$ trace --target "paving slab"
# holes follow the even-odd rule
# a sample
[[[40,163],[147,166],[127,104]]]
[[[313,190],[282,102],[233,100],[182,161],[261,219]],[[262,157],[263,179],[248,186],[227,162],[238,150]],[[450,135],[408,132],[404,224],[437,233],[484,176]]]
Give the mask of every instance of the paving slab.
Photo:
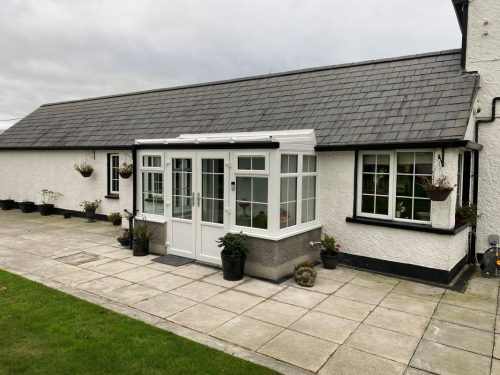
[[[206,304],[226,310],[239,314],[244,312],[253,307],[264,300],[264,298],[252,295],[247,293],[241,292],[234,290],[227,290],[227,291],[220,293],[209,299],[204,302]]]
[[[113,261],[97,265],[95,267],[91,267],[93,271],[109,275],[112,275],[120,273],[127,270],[132,269],[137,267],[137,265],[132,264],[124,262],[118,260],[114,260],[116,261]]]
[[[198,281],[194,281],[190,283],[176,289],[170,291],[169,293],[177,295],[186,298],[199,302],[204,301],[226,290],[225,288],[211,284],[203,282]]]
[[[351,320],[345,319],[328,314],[315,311],[311,311],[302,317],[290,326],[289,329],[316,337],[339,344],[343,344],[356,328],[358,327],[359,323]]]
[[[500,336],[499,334],[495,334],[494,339],[494,346],[493,357],[499,359],[500,359]]]
[[[491,356],[493,347],[494,336],[493,333],[477,329],[443,321],[432,319],[423,337],[426,340],[469,351],[484,355]]]
[[[167,292],[187,284],[193,281],[192,279],[188,278],[167,273],[162,275],[141,281],[140,283],[146,286],[158,289]]]
[[[73,286],[82,283],[101,278],[105,277],[105,275],[99,273],[84,269],[80,269],[80,270],[67,274],[55,277],[52,279],[66,285]]]
[[[80,289],[91,292],[96,294],[103,295],[115,289],[121,288],[132,284],[130,282],[110,276],[106,276],[101,278],[79,284],[76,286]]]
[[[408,364],[420,339],[414,337],[363,324],[361,324],[346,342],[346,346],[376,355],[405,364]]]
[[[442,320],[474,328],[482,329],[493,333],[495,325],[495,315],[484,312],[442,303],[440,302],[433,317],[436,319]]]
[[[496,359],[492,359],[492,362],[491,375],[500,375],[500,360]]]
[[[379,306],[365,319],[364,323],[381,328],[401,333],[419,338],[422,336],[429,322],[430,318],[423,317],[408,313],[389,309]]]
[[[454,305],[459,306],[470,309],[474,309],[495,314],[497,307],[497,300],[496,295],[493,297],[482,294],[473,294],[468,292],[462,293],[447,290],[445,293],[441,301],[441,302]],[[484,287],[485,289],[488,287]]]
[[[196,302],[191,300],[176,296],[166,293],[164,293],[134,304],[134,307],[138,309],[146,312],[153,315],[158,316],[162,318],[166,318],[174,314],[184,310],[196,304]]]
[[[431,317],[433,314],[438,304],[438,301],[433,301],[431,300],[408,296],[395,293],[389,293],[380,304],[380,306],[392,309],[426,317]]]
[[[325,269],[321,266],[317,266],[316,269],[317,273],[317,277],[339,281],[344,283],[348,282],[358,275],[360,273],[355,270],[342,267],[338,267],[332,270]]]
[[[368,288],[375,289],[385,292],[390,292],[394,288],[395,284],[388,282],[378,281],[381,279],[373,279],[369,277],[368,278],[366,274],[362,274],[357,276],[349,282],[351,284]]]
[[[191,329],[205,333],[210,331],[232,319],[237,315],[227,311],[203,304],[199,304],[176,314],[168,318],[169,320]]]
[[[332,294],[346,283],[335,280],[317,277],[313,286],[311,287],[306,287],[298,285],[293,278],[287,281],[286,284],[293,287],[302,289],[308,291],[313,291],[325,294]]]
[[[161,291],[143,286],[139,284],[133,284],[121,288],[115,289],[111,291],[106,293],[106,296],[111,299],[126,305],[132,305],[144,300],[150,299],[151,298],[162,293]]]
[[[376,306],[369,304],[340,297],[333,295],[326,299],[314,308],[314,310],[334,315],[343,318],[349,319],[360,322],[363,321]]]
[[[212,274],[218,272],[216,268],[207,267],[195,264],[188,264],[188,265],[180,267],[177,269],[170,272],[174,274],[194,279],[200,279]]]
[[[249,279],[249,280],[235,287],[235,289],[256,295],[262,297],[268,298],[284,289],[287,286],[275,284],[255,279]]]
[[[285,362],[287,362],[314,372],[318,371],[320,368],[337,348],[339,346],[330,342],[289,330],[285,330],[262,347],[258,352],[262,353]]]
[[[283,330],[281,327],[248,317],[244,316],[238,316],[233,319],[216,328],[210,332],[210,335],[252,350],[256,350],[273,338]]]
[[[248,280],[248,277],[244,277],[243,279],[235,281],[229,281],[224,279],[223,276],[222,272],[218,272],[214,274],[213,274],[202,279],[202,281],[220,286],[227,288],[232,288],[241,284]]]
[[[490,374],[490,370],[491,358],[466,351],[454,348],[436,343],[423,340],[419,344],[411,362],[411,366],[433,373],[447,375],[468,375],[472,374],[479,375],[486,375]]]
[[[403,364],[348,347],[342,346],[337,350],[321,369],[319,372],[320,375],[358,375],[362,374],[379,375],[400,375],[404,373],[406,366]]]
[[[287,327],[309,311],[304,308],[270,300],[267,300],[261,303],[244,313],[244,315],[273,324],[284,327]]]
[[[444,289],[442,288],[427,285],[408,281],[403,280],[395,286],[392,292],[405,295],[412,297],[427,299],[434,301],[439,301],[444,293]]]
[[[152,269],[145,267],[139,267],[115,274],[114,276],[125,280],[137,283],[137,282],[141,282],[148,279],[159,276],[163,274],[163,272],[158,270]]]
[[[306,308],[312,308],[318,304],[326,298],[327,298],[327,295],[309,290],[290,286],[278,293],[273,296],[272,299],[282,302]]]
[[[383,291],[364,287],[351,284],[346,284],[338,290],[335,294],[337,296],[342,297],[353,300],[370,304],[377,304],[381,302],[385,297],[388,293],[388,291]]]

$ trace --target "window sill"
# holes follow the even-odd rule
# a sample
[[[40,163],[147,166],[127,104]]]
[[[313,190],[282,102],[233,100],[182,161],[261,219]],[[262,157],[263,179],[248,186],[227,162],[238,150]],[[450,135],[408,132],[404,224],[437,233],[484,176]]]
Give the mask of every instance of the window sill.
[[[430,225],[409,223],[378,219],[358,217],[346,217],[346,222],[370,225],[393,228],[397,229],[410,230],[437,234],[448,235],[455,235],[468,228],[468,224],[464,224],[451,229],[434,228]]]
[[[237,234],[242,232],[249,237],[257,238],[274,241],[279,241],[284,239],[290,237],[317,229],[322,227],[322,224],[318,224],[316,223],[296,229],[292,231],[288,231],[284,233],[274,233],[268,230],[262,230],[268,233],[257,233],[251,230],[247,227],[235,227],[229,230],[230,234],[231,233]]]
[[[103,198],[110,199],[119,199],[119,195],[117,194],[109,194],[107,195]]]

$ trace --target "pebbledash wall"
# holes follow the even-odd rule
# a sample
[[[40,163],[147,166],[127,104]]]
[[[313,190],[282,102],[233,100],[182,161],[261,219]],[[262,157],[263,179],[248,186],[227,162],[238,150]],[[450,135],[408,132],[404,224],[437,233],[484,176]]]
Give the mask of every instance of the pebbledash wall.
[[[477,71],[480,76],[480,86],[474,108],[475,120],[490,120],[492,113],[492,99],[500,96],[500,2],[496,0],[476,0],[469,3],[466,67],[467,71]],[[479,124],[479,137],[477,142],[484,146],[479,154],[478,211],[483,216],[478,220],[476,253],[482,253],[489,247],[488,236],[492,234],[500,235],[500,121],[498,117],[500,113],[500,101],[496,106],[496,119],[490,123]]]
[[[467,228],[453,235],[449,234],[440,234],[397,228],[391,228],[351,222],[346,222],[346,218],[353,216],[355,155],[354,151],[319,153],[319,178],[320,216],[324,231],[335,235],[342,247],[342,251],[348,254],[360,257],[365,257],[384,261],[413,265],[427,268],[410,271],[421,277],[446,282],[447,273],[455,267],[457,272],[461,261],[466,258],[468,245],[468,232]],[[454,229],[455,223],[456,188],[445,202],[432,202],[431,211],[432,228],[449,229]],[[457,182],[458,149],[447,148],[445,152],[445,164],[442,171],[453,185]],[[435,160],[434,164],[438,163],[437,156],[441,153],[441,149],[434,149]],[[432,271],[425,269],[439,270],[434,277],[428,274]]]
[[[55,203],[55,207],[77,211],[81,211],[80,202],[85,200],[90,201],[97,199],[102,199],[101,207],[97,210],[96,214],[108,214],[115,211],[122,213],[124,209],[132,210],[132,194],[133,188],[132,179],[120,179],[120,187],[119,199],[112,199],[104,198],[107,194],[107,153],[116,153],[120,154],[120,163],[126,162],[131,163],[131,151],[95,151],[95,160],[93,151],[81,150],[73,151],[59,150],[55,151],[43,150],[32,150],[8,151],[0,150],[0,176],[2,176],[0,186],[0,196],[4,199],[9,197],[18,202],[26,199],[33,201],[37,204],[41,203],[41,197],[40,190],[45,188],[50,190],[59,192],[63,194]],[[83,178],[78,172],[74,170],[74,165],[86,161],[94,167],[94,172],[90,178]]]

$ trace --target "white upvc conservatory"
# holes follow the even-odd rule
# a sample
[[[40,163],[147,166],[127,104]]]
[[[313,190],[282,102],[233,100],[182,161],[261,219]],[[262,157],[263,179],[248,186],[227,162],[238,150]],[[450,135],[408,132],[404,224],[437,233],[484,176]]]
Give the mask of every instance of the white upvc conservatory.
[[[163,226],[166,253],[187,257],[214,264],[220,264],[220,251],[215,240],[227,232],[242,232],[254,238],[271,241],[276,241],[319,228],[317,189],[318,181],[318,164],[314,149],[316,141],[313,129],[293,131],[256,132],[182,135],[171,139],[152,139],[136,140],[138,173],[136,183],[137,217]]]

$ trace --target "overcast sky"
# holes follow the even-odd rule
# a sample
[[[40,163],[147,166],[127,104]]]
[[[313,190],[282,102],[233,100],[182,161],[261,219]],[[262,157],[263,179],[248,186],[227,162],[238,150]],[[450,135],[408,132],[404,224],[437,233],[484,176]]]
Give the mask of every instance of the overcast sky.
[[[460,47],[460,32],[450,0],[177,0],[2,0],[0,15],[0,120],[25,116],[43,103],[216,80],[302,68],[456,48]],[[16,122],[0,121],[0,130]]]

